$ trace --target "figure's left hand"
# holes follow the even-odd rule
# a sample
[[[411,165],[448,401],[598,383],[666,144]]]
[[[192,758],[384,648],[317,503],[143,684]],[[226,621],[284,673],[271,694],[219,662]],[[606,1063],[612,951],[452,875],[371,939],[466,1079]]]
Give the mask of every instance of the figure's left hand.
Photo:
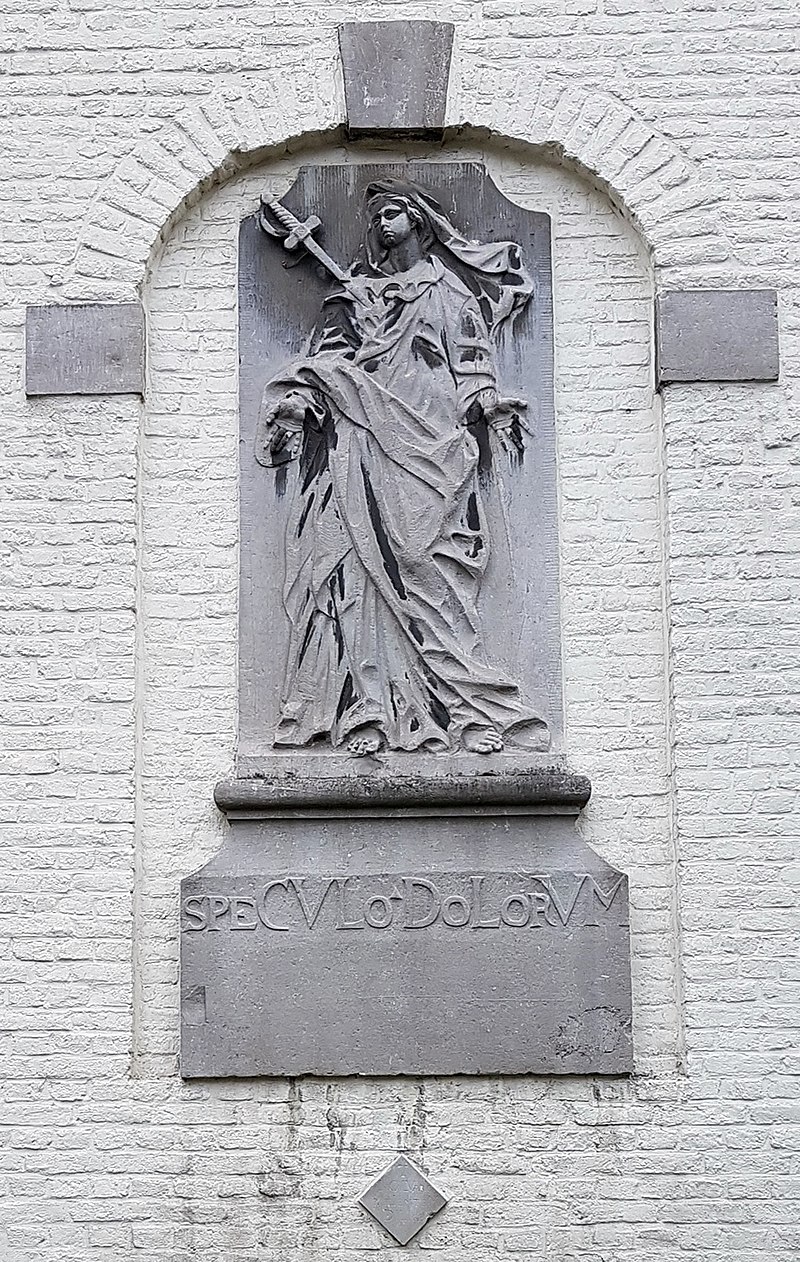
[[[522,432],[530,432],[521,415],[527,411],[528,404],[525,400],[517,398],[504,398],[498,396],[485,411],[486,422],[497,435],[503,449],[512,454],[519,454],[523,451]]]

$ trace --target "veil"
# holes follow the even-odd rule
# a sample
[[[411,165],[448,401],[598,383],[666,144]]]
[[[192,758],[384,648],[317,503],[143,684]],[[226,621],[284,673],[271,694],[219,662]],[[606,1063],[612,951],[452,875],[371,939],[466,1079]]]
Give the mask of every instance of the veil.
[[[397,178],[386,178],[370,182],[365,191],[365,203],[390,199],[413,207],[422,220],[421,242],[426,254],[435,254],[455,273],[476,297],[490,333],[494,338],[525,307],[533,291],[533,281],[522,261],[519,245],[507,241],[482,243],[468,239],[456,229],[432,195],[413,183]],[[387,252],[370,220],[359,260],[353,270],[381,275],[385,273]]]

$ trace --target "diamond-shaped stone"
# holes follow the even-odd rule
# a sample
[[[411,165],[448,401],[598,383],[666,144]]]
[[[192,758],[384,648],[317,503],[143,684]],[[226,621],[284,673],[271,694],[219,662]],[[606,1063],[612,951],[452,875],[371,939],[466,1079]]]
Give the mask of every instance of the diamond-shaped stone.
[[[406,1245],[435,1214],[443,1208],[449,1198],[443,1195],[419,1169],[404,1156],[400,1156],[361,1195],[359,1202],[400,1245]]]

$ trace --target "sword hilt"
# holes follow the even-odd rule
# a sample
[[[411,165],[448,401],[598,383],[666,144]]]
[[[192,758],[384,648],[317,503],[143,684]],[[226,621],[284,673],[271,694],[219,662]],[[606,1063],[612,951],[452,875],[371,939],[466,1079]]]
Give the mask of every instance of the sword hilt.
[[[262,204],[268,208],[275,218],[287,231],[283,243],[286,250],[295,250],[298,245],[307,241],[321,224],[320,219],[315,215],[309,216],[305,221],[301,221],[276,199],[262,199]]]
[[[305,221],[301,221],[278,200],[262,195],[261,201],[262,205],[259,221],[262,229],[272,236],[282,240],[284,248],[290,252],[302,246],[320,262],[338,280],[343,283],[346,279],[346,274],[318,243],[313,235],[314,231],[321,226],[321,220],[315,215],[310,215]],[[266,212],[269,212],[284,231],[283,233],[269,222]]]
[[[276,199],[262,198],[262,204],[268,207],[272,212],[279,223],[290,231],[298,226],[300,222],[293,214]]]

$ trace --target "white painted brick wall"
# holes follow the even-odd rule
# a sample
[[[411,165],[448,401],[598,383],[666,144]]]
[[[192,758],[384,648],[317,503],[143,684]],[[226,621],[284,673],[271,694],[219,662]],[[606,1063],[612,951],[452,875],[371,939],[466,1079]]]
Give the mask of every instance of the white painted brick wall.
[[[796,12],[788,2],[666,5],[648,0],[489,0],[485,3],[298,5],[280,10],[221,4],[152,6],[81,0],[57,8],[29,1],[7,8],[0,31],[4,139],[0,151],[0,421],[2,425],[2,791],[0,1025],[5,1143],[0,1154],[0,1257],[11,1262],[274,1262],[366,1259],[388,1244],[352,1201],[398,1148],[423,1162],[454,1200],[407,1253],[433,1252],[445,1262],[519,1255],[554,1262],[788,1262],[800,1253],[800,1093],[797,839],[800,546],[800,360]],[[451,117],[529,144],[456,137],[446,155],[484,158],[509,196],[553,214],[565,677],[569,754],[596,786],[583,827],[592,845],[631,874],[637,1073],[631,1082],[492,1080],[242,1082],[184,1086],[175,1074],[177,881],[213,853],[221,836],[210,788],[233,764],[236,652],[236,227],[269,179],[286,188],[299,160],[348,160],[343,149],[306,146],[297,157],[267,152],[238,165],[225,156],[333,127],[341,115],[332,26],[340,19],[442,16],[458,23]],[[657,284],[778,287],[783,375],[778,386],[676,386],[654,399],[649,328],[654,266]],[[148,408],[131,399],[25,399],[22,388],[24,306],[30,302],[131,296],[141,287],[150,315]],[[561,168],[534,147],[549,140],[569,156]],[[590,168],[611,199],[573,167]]]

